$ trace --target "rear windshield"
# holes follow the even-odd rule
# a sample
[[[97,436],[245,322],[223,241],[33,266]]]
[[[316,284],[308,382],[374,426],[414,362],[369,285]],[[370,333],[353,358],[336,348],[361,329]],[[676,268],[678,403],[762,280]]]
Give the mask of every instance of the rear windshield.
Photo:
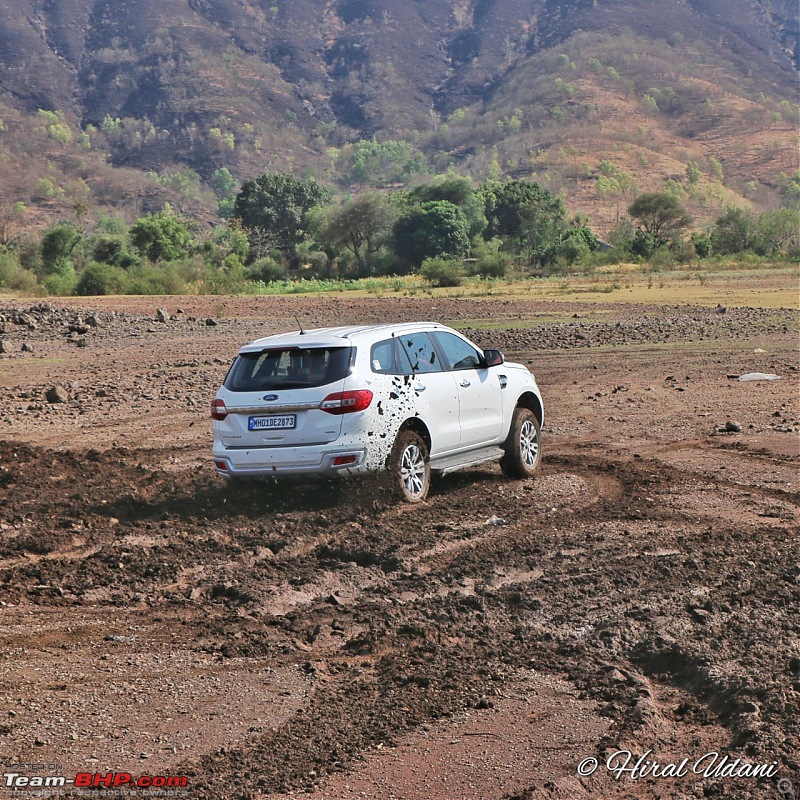
[[[240,354],[234,363],[225,381],[225,387],[232,391],[259,391],[319,387],[343,379],[349,371],[352,347],[328,348],[279,348]]]

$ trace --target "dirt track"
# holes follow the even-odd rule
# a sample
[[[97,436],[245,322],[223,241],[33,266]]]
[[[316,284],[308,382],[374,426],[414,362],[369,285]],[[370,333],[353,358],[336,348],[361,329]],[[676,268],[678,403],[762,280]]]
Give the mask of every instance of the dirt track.
[[[408,800],[602,798],[788,798],[800,795],[800,622],[798,314],[787,310],[640,307],[494,300],[123,298],[64,305],[0,304],[5,354],[0,357],[0,753],[5,765],[59,764],[64,774],[79,772],[187,776],[190,798],[404,798]],[[266,332],[292,328],[295,312],[310,324],[434,317],[463,327],[482,346],[497,346],[535,371],[546,402],[544,469],[533,484],[508,481],[495,466],[447,476],[420,507],[395,507],[377,480],[317,485],[224,487],[210,469],[208,403],[238,345]],[[604,764],[613,753],[628,750],[663,765],[689,759],[686,777],[615,777]],[[692,773],[694,762],[713,751],[750,765],[776,765],[769,779],[715,772],[710,756]],[[592,756],[601,763],[592,776],[579,778],[577,765]],[[775,372],[781,380],[739,382],[736,375]],[[45,393],[59,383],[63,402],[49,402]],[[154,321],[161,304],[172,319]]]

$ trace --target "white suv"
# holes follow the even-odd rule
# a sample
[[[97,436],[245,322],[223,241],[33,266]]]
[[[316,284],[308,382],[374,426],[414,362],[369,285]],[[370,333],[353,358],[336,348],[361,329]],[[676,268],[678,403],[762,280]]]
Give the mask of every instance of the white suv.
[[[499,350],[482,351],[457,332],[439,324],[424,322],[315,329],[265,337],[241,348],[212,404],[214,461],[218,474],[231,479],[265,475],[354,473],[389,469],[405,499],[413,503],[426,499],[432,476],[498,459],[505,473],[517,477],[532,477],[541,462],[540,431],[544,420],[542,399],[534,377],[524,365],[505,362]]]

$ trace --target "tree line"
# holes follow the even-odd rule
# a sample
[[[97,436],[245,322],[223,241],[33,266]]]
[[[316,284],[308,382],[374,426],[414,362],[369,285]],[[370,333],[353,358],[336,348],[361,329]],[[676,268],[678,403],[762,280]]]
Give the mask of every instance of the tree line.
[[[668,193],[644,193],[636,197],[604,243],[593,233],[584,215],[570,215],[561,199],[529,180],[490,180],[476,186],[467,178],[450,172],[411,188],[394,188],[335,198],[313,178],[301,179],[284,173],[266,173],[243,184],[232,200],[228,223],[204,232],[167,206],[128,225],[116,218],[102,218],[88,231],[69,221],[0,248],[0,288],[60,295],[86,295],[128,293],[236,292],[288,278],[351,278],[418,273],[436,285],[456,285],[469,274],[490,277],[543,275],[617,261],[657,261],[664,264],[749,253],[771,258],[800,257],[800,212],[793,207],[756,214],[733,206],[708,229],[687,234],[693,221],[676,196]]]

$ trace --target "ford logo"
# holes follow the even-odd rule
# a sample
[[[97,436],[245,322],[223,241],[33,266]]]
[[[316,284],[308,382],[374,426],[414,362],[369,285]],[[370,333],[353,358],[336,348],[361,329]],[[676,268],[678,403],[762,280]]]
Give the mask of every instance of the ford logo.
[[[278,399],[278,395],[276,394],[266,394],[268,395],[264,395],[262,399],[265,401],[273,401]]]

